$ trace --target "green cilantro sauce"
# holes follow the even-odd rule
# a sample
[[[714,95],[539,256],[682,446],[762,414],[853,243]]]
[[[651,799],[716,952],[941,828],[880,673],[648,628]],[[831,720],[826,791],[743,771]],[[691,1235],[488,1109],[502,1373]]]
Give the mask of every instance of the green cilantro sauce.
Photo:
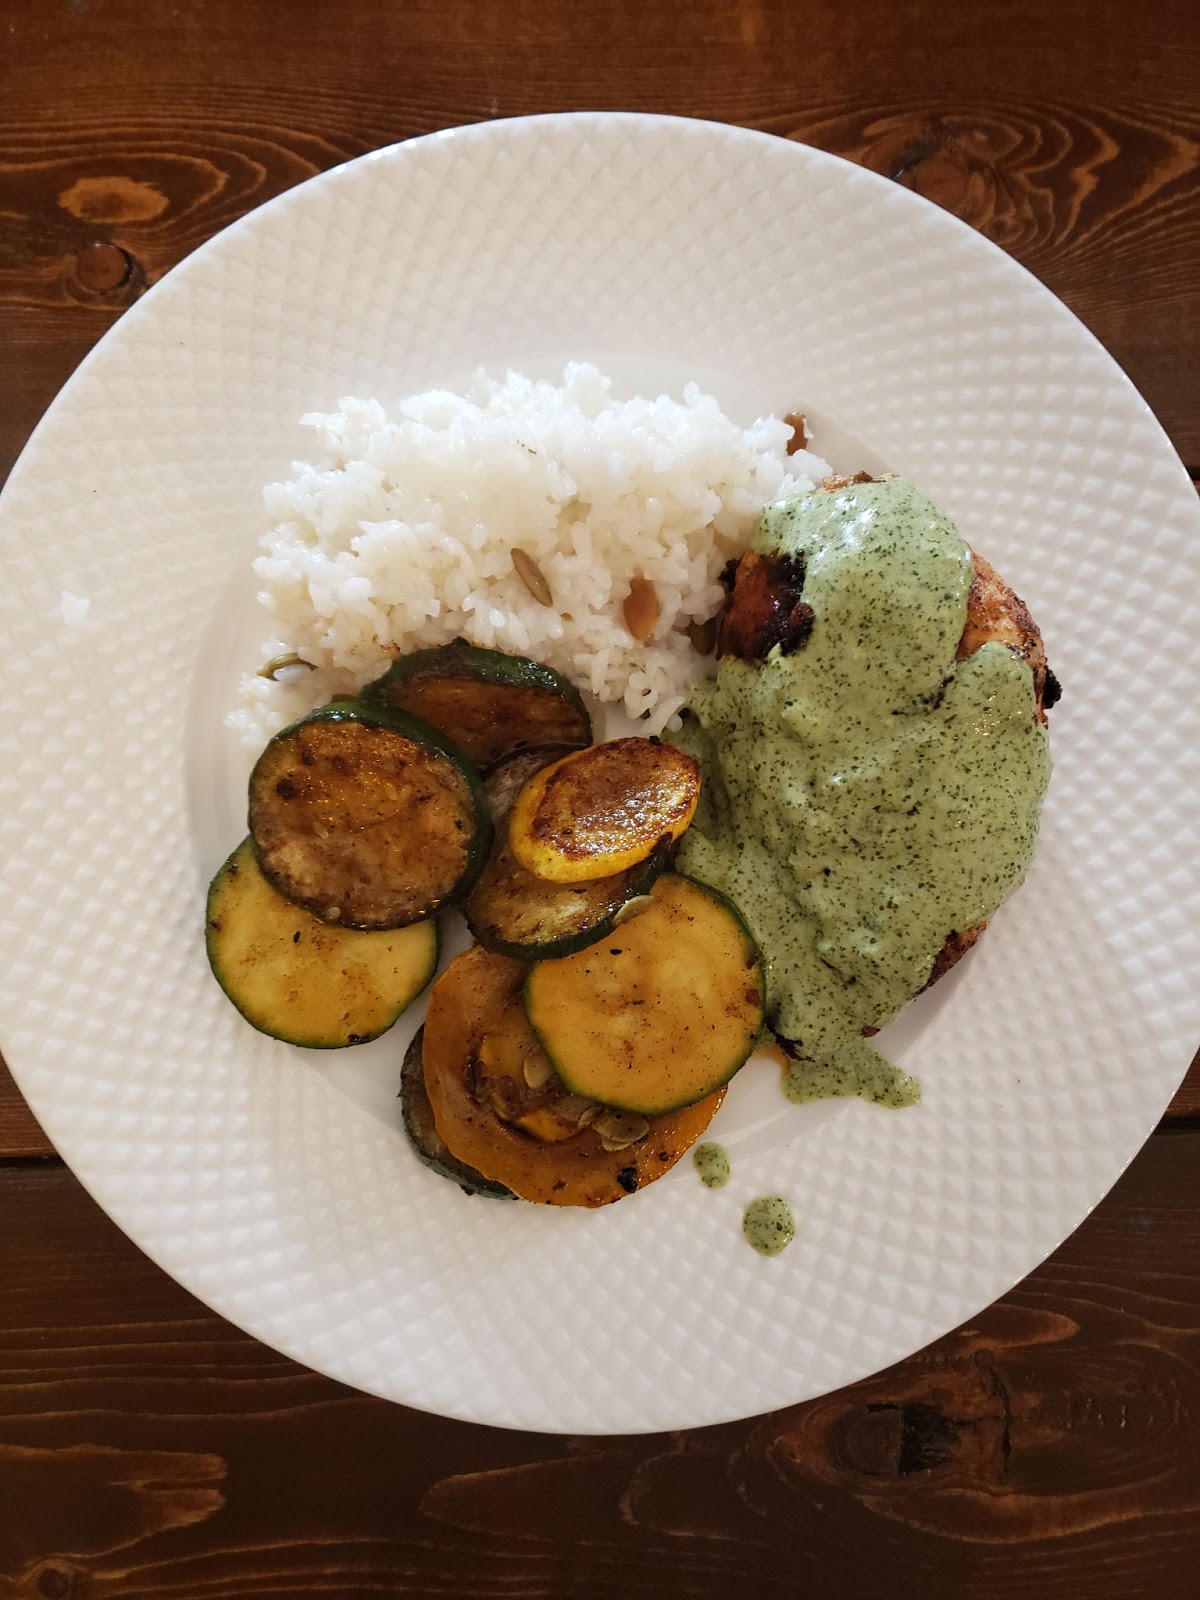
[[[727,1152],[723,1146],[715,1142],[706,1142],[697,1146],[693,1153],[693,1163],[704,1186],[712,1189],[721,1188],[729,1182],[731,1175],[731,1163]]]
[[[1032,669],[1006,646],[990,643],[956,664],[973,574],[972,555],[950,521],[908,482],[889,480],[803,495],[767,508],[750,543],[756,552],[787,552],[805,562],[803,597],[816,615],[810,637],[793,655],[773,649],[763,663],[725,657],[714,680],[695,689],[678,743],[700,759],[704,778],[700,809],[680,848],[679,868],[731,897],[758,940],[766,966],[769,1022],[799,1056],[785,1085],[790,1099],[857,1093],[886,1104],[911,1104],[920,1090],[862,1038],[864,1028],[881,1026],[921,989],[948,934],[987,919],[1025,876],[1051,765],[1044,731],[1036,722]]]
[[[857,1096],[874,1103],[894,1108],[903,1108],[917,1103],[921,1097],[918,1079],[890,1063],[868,1039],[856,1038],[839,1047],[828,1061],[799,1060],[790,1062],[782,1086],[785,1097],[795,1105],[836,1096]]]
[[[749,1244],[759,1253],[765,1255],[777,1255],[791,1243],[795,1235],[795,1222],[790,1206],[781,1196],[773,1195],[757,1198],[746,1207],[743,1217],[743,1234]]]

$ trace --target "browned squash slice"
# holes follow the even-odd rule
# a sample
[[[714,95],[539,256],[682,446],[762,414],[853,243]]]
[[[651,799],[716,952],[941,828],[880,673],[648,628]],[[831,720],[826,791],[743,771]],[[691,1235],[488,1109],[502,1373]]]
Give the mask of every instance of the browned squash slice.
[[[457,748],[424,723],[387,707],[340,701],[315,712],[273,737],[256,764],[249,781],[249,826],[261,872],[282,896],[324,921],[367,930],[396,928],[421,920],[468,893],[486,859],[492,833],[490,814],[479,777]]]
[[[425,1084],[423,1062],[423,1027],[418,1029],[406,1053],[402,1067],[400,1097],[404,1127],[412,1147],[419,1160],[437,1174],[454,1181],[465,1194],[513,1200],[517,1198],[505,1186],[492,1182],[456,1158],[438,1135]]]
[[[526,965],[476,946],[456,958],[431,991],[423,1042],[425,1084],[439,1137],[458,1160],[531,1202],[595,1208],[619,1199],[659,1178],[690,1148],[707,1127],[723,1098],[723,1089],[685,1110],[650,1119],[631,1117],[570,1094],[557,1077],[526,1018],[521,996]]]
[[[732,904],[714,889],[674,873],[658,878],[643,908],[604,940],[568,957],[540,962],[527,969],[525,1011],[554,1068],[571,1090],[650,1118],[704,1099],[730,1079],[751,1054],[764,1023],[762,959],[751,934]]]
[[[233,852],[212,881],[207,902],[206,947],[213,974],[233,1004],[254,1027],[268,1035],[305,1048],[333,1049],[364,1043],[388,1029],[432,979],[439,958],[436,923],[429,920],[392,931],[366,932],[324,922],[280,896],[262,874],[248,838]]]
[[[539,771],[521,791],[510,814],[508,844],[515,859],[529,871],[554,883],[570,883],[614,876],[648,858],[659,845],[677,839],[692,821],[700,791],[699,763],[683,751],[654,739],[631,737],[610,741],[575,752]]]
[[[446,645],[400,656],[383,676],[365,688],[363,698],[416,715],[449,738],[480,768],[516,749],[553,744],[577,747],[591,743],[591,722],[579,692],[568,681],[548,667],[526,658],[474,646],[459,638]]]

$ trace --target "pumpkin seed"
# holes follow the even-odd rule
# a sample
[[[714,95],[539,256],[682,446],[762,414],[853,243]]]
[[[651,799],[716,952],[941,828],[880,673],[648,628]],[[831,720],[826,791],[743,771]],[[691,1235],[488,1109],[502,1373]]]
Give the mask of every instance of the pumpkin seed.
[[[528,1087],[535,1090],[545,1085],[554,1075],[553,1066],[543,1052],[532,1052],[523,1059],[523,1074]]]
[[[565,1122],[574,1122],[581,1126],[585,1126],[592,1121],[600,1108],[595,1103],[585,1097],[570,1093],[556,1103],[554,1110]]]
[[[303,659],[295,651],[276,656],[264,664],[258,671],[257,675],[270,680],[274,681],[278,672],[293,667],[304,667],[310,670],[316,670],[314,664]]]
[[[511,556],[514,569],[518,577],[532,598],[539,604],[546,607],[551,607],[553,603],[552,591],[546,578],[537,562],[521,547],[512,547]]]
[[[692,621],[687,625],[686,633],[696,651],[703,656],[711,654],[715,646],[717,630],[717,621],[715,617],[703,622]]]
[[[612,1152],[619,1151],[646,1138],[650,1130],[650,1125],[646,1118],[636,1114],[616,1111],[610,1111],[595,1121],[595,1129],[600,1136],[603,1149]]]
[[[639,915],[652,904],[652,896],[647,894],[633,897],[623,904],[613,918],[611,925],[615,928]]]

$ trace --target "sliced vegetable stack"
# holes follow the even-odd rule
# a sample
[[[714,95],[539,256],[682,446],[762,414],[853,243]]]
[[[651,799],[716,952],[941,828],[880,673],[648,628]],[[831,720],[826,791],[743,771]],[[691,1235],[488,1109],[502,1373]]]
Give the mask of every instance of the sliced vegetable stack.
[[[557,1205],[596,1207],[615,1201],[662,1176],[690,1147],[709,1124],[723,1097],[723,1089],[665,1117],[631,1118],[570,1092],[554,1071],[528,1021],[522,999],[526,970],[520,962],[475,947],[457,958],[433,987],[424,1032],[424,1080],[439,1135],[449,1148],[479,1174],[501,1183],[526,1200]]]
[[[380,1036],[428,985],[437,966],[437,914],[461,908],[477,941],[434,984],[424,1025],[409,1046],[400,1075],[405,1130],[422,1163],[471,1194],[592,1208],[620,1199],[663,1175],[704,1131],[763,1026],[763,978],[760,956],[741,918],[720,894],[668,870],[674,845],[693,818],[700,792],[699,766],[688,755],[656,739],[628,738],[592,745],[589,716],[577,691],[547,667],[458,642],[400,658],[359,697],[316,710],[273,738],[254,767],[249,786],[249,836],[222,867],[210,887],[206,936],[213,973],[235,1006],[260,1032],[310,1048],[339,1048]]]
[[[512,1190],[487,1178],[453,1154],[438,1132],[425,1082],[423,1054],[424,1026],[414,1034],[405,1055],[401,1075],[401,1098],[405,1131],[418,1158],[434,1172],[458,1184],[465,1193],[511,1199],[516,1198]]]
[[[495,842],[489,860],[463,908],[474,937],[489,950],[534,961],[572,953],[607,935],[624,906],[647,891],[666,862],[666,850],[656,850],[641,861],[613,875],[563,885],[535,874],[516,860],[509,834],[510,815],[517,799],[534,775],[563,755],[562,746],[520,750],[498,761],[484,783],[495,827]]]

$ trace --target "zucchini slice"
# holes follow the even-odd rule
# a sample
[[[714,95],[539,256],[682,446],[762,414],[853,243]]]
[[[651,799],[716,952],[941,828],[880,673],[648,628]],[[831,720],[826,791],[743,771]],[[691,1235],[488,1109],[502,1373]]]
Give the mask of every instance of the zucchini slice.
[[[509,1189],[488,1179],[455,1157],[438,1134],[425,1085],[422,1048],[424,1027],[417,1030],[406,1052],[402,1068],[400,1096],[404,1127],[415,1154],[432,1171],[458,1184],[465,1193],[508,1199],[516,1198]]]
[[[741,917],[724,897],[707,886],[671,872],[657,879],[645,909],[625,922],[607,940],[574,955],[530,967],[524,989],[526,1013],[557,1072],[573,1092],[649,1117],[700,1101],[726,1083],[750,1055],[764,1022],[764,988],[761,956]]]
[[[425,1083],[438,1135],[457,1159],[528,1201],[566,1206],[596,1207],[615,1201],[659,1178],[692,1146],[710,1122],[723,1097],[723,1089],[687,1109],[653,1119],[629,1118],[570,1094],[554,1073],[526,1018],[522,1000],[525,965],[475,945],[454,960],[431,990],[422,1046]]]
[[[486,866],[462,908],[473,936],[489,950],[524,959],[547,959],[579,950],[610,932],[616,915],[629,900],[646,892],[666,862],[663,850],[616,876],[571,884],[556,884],[535,876],[517,862],[508,844],[508,816],[519,792],[535,773],[564,753],[561,747],[518,750],[498,762],[484,780],[495,828],[493,847]]]
[[[400,656],[383,676],[365,687],[363,697],[418,716],[451,739],[481,768],[518,748],[559,744],[576,748],[592,742],[591,721],[578,690],[564,678],[547,667],[526,658],[477,647],[459,638],[447,645]]]
[[[700,764],[683,750],[652,738],[628,737],[606,742],[566,755],[534,776],[518,796],[510,816],[509,845],[516,860],[529,871],[554,883],[572,883],[613,876],[646,859],[656,848],[674,841],[685,831],[695,811],[701,789]]]
[[[283,896],[327,922],[368,930],[396,928],[421,920],[468,892],[486,859],[493,829],[480,779],[460,751],[424,723],[397,711],[356,702],[336,702],[309,715],[273,737],[256,764],[249,782],[249,828],[262,871]]]
[[[265,1034],[305,1048],[333,1049],[365,1042],[385,1032],[431,981],[439,958],[436,924],[427,922],[395,931],[368,933],[326,924],[281,896],[262,875],[249,838],[240,844],[214,877],[207,897],[206,946],[211,968],[222,989],[248,1022]]]

